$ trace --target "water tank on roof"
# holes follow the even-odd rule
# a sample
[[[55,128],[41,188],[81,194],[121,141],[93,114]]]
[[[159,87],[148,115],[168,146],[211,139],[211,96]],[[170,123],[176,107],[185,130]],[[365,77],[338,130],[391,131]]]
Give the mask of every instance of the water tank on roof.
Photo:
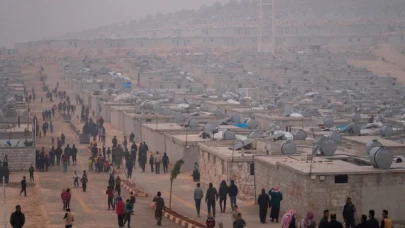
[[[248,136],[249,139],[255,139],[262,138],[262,135],[259,133],[255,131],[253,132],[251,132]]]
[[[307,136],[307,134],[304,130],[300,129],[296,130],[293,134],[293,139],[296,140],[306,140]]]
[[[355,122],[359,122],[361,119],[361,115],[358,113],[353,113],[352,116],[352,121]]]
[[[284,141],[286,142],[282,143],[281,148],[280,146],[281,152],[284,155],[291,155],[296,153],[296,145],[291,141]]]
[[[180,113],[176,114],[174,118],[174,122],[179,124],[184,123],[185,123],[186,119],[184,115]]]
[[[196,108],[196,104],[194,103],[189,103],[189,109],[195,109]]]
[[[165,109],[162,110],[161,114],[164,115],[170,115],[171,114],[171,110],[165,108]]]
[[[207,112],[209,111],[209,109],[208,105],[204,104],[201,104],[200,107],[200,111]]]
[[[339,133],[335,132],[329,132],[328,134],[328,138],[332,140],[336,143],[338,144],[342,142],[342,137]]]
[[[234,123],[240,123],[241,119],[239,115],[237,114],[233,114],[231,118],[231,122]]]
[[[289,105],[287,105],[284,107],[283,116],[288,116],[293,112],[293,108]]]
[[[313,115],[311,110],[307,109],[302,112],[302,116],[308,118],[306,117],[311,117]]]
[[[386,111],[385,109],[384,116],[385,117],[393,117],[393,111],[391,109],[387,109]]]
[[[380,133],[382,137],[388,137],[392,136],[394,132],[392,126],[388,125],[385,125],[380,128]]]
[[[156,113],[162,113],[162,108],[159,104],[155,104],[153,107],[153,111]]]
[[[378,147],[382,147],[383,146],[378,140],[374,139],[373,140],[366,143],[366,152],[368,156],[372,148]]]
[[[205,133],[210,134],[214,131],[214,127],[215,128],[213,124],[209,123],[205,124],[205,125],[203,129]]]
[[[325,127],[329,128],[333,127],[334,123],[334,120],[332,116],[327,116],[329,117],[324,118],[323,124],[324,122]]]
[[[329,104],[325,107],[328,109],[330,109],[334,108],[334,104],[332,103],[327,103]]]
[[[319,150],[320,150],[321,154],[325,156],[333,156],[337,149],[337,145],[336,144],[333,140],[329,139],[325,139],[327,140],[324,140]]]
[[[405,108],[402,108],[400,111],[400,113],[401,115],[405,114]]]
[[[217,107],[214,112],[214,115],[217,116],[222,116],[224,113],[222,108],[221,107]]]
[[[188,122],[188,124],[191,129],[195,129],[198,128],[199,124],[199,122],[195,119],[190,119]]]
[[[391,151],[384,147],[375,147],[370,150],[369,156],[371,163],[372,164],[374,168],[387,169],[389,169],[391,166],[393,162],[393,155]]]
[[[257,129],[257,128],[259,124],[257,120],[253,117],[247,122],[248,128],[249,129]]]
[[[226,140],[232,140],[236,139],[236,138],[235,134],[232,130],[228,129],[223,133],[223,139]]]

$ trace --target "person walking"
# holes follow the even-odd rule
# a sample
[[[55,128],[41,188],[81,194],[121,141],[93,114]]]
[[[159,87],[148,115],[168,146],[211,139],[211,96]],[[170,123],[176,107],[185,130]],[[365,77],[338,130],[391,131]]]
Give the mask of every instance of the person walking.
[[[302,219],[300,224],[300,228],[316,228],[316,224],[314,220],[314,213],[312,212],[307,212],[306,217]]]
[[[127,176],[127,177],[131,179],[132,178],[133,164],[132,159],[128,159],[127,161],[126,159]]]
[[[30,178],[30,182],[34,182],[34,173],[35,169],[34,169],[32,164],[30,164],[29,172]]]
[[[109,146],[107,149],[106,155],[107,153],[107,160],[111,161],[111,150]]]
[[[377,228],[381,227],[379,225],[379,223],[377,219],[375,219],[375,211],[373,210],[369,210],[369,219],[367,221],[367,227],[370,228]]]
[[[356,211],[356,209],[354,205],[353,205],[350,197],[348,197],[346,201],[346,203],[343,209],[343,218],[345,223],[345,227],[348,228],[355,228],[355,222],[354,215]]]
[[[278,187],[273,187],[269,192],[269,194],[271,198],[271,211],[270,216],[271,220],[270,221],[278,223],[279,216],[281,204],[281,202],[283,199],[282,193],[280,192],[279,191]]]
[[[76,171],[74,171],[74,176],[72,177],[74,180],[74,186],[75,188],[79,188],[79,178]]]
[[[361,217],[361,222],[355,226],[357,227],[355,228],[369,228],[367,225],[367,216],[363,214]]]
[[[65,174],[67,171],[68,164],[69,158],[68,154],[66,152],[62,155],[63,171]]]
[[[72,228],[74,220],[73,214],[71,212],[70,208],[68,208],[67,207],[66,212],[63,218],[65,221],[65,228]]]
[[[131,201],[129,202],[131,206],[132,209],[131,214],[134,215],[134,205],[136,201],[136,199],[134,194],[131,190],[130,195],[129,199]]]
[[[259,211],[260,221],[263,225],[266,222],[267,210],[270,206],[270,198],[268,194],[267,195],[264,188],[262,188],[261,193],[258,198]]]
[[[108,199],[108,209],[109,211],[111,207],[114,210],[115,209],[113,201],[114,196],[112,187],[110,186],[108,186],[106,192]]]
[[[392,228],[392,222],[390,218],[388,216],[388,212],[387,210],[383,210],[382,213],[382,218],[383,218],[381,222],[381,228]]]
[[[233,227],[236,228],[244,228],[246,226],[246,222],[245,221],[242,217],[241,213],[238,213],[237,218],[233,223]]]
[[[70,208],[71,195],[71,191],[70,188],[67,188],[65,193],[66,199],[66,208]]]
[[[21,182],[21,186],[20,197],[23,192],[24,192],[24,196],[26,197],[27,196],[26,189],[27,188],[26,177],[24,176],[22,181]]]
[[[343,228],[343,227],[342,223],[336,220],[336,213],[335,215],[334,213],[330,215],[330,221],[327,226],[329,228]]]
[[[115,182],[115,190],[117,191],[119,196],[120,196],[121,192],[121,180],[119,176],[117,176]]]
[[[168,173],[168,170],[169,158],[166,153],[167,152],[164,152],[164,156],[162,158],[163,167],[164,173]]]
[[[282,228],[296,228],[296,211],[292,209],[290,209],[283,215],[282,220]]]
[[[234,180],[231,180],[231,183],[228,188],[228,193],[230,198],[230,202],[232,211],[234,210],[234,207],[237,203],[238,187],[235,185]]]
[[[212,183],[209,183],[209,187],[206,192],[205,200],[206,204],[207,202],[208,212],[211,212],[211,208],[212,210],[212,214],[214,218],[215,216],[215,203],[218,199],[218,193],[216,189],[217,188],[214,188]]]
[[[197,183],[196,187],[194,191],[194,197],[195,205],[197,213],[197,216],[200,217],[200,213],[201,201],[204,195],[203,190],[200,186],[200,183]]]
[[[219,201],[221,213],[225,213],[226,206],[226,202],[228,193],[228,187],[225,180],[224,180],[220,183],[218,195],[219,195]]]
[[[157,150],[155,157],[154,156],[155,162],[155,168],[156,174],[160,174],[160,169],[161,157],[158,151]]]
[[[61,198],[63,205],[63,210],[66,210],[67,208],[67,200],[66,189],[62,189]]]
[[[127,224],[128,226],[128,228],[130,228],[131,216],[132,212],[132,208],[130,203],[130,199],[127,199],[125,205],[124,212],[125,210],[124,221],[123,225]]]
[[[88,180],[87,176],[86,171],[83,171],[83,174],[81,180],[83,192],[86,192]]]
[[[154,171],[154,157],[151,153],[149,160],[149,162],[151,169],[152,174]]]
[[[23,228],[23,227],[25,223],[25,216],[21,211],[21,207],[20,205],[16,205],[16,211],[11,214],[10,219],[10,223],[12,228]]]
[[[215,228],[216,223],[215,219],[209,211],[207,216],[206,223],[206,227],[209,228]]]
[[[329,211],[330,210],[326,209],[323,212],[323,216],[319,223],[318,228],[326,228],[328,227],[329,219]]]
[[[119,195],[117,198],[117,202],[115,206],[115,210],[117,215],[118,221],[118,226],[120,227],[124,227],[124,221],[125,211],[125,207],[124,202],[123,202],[121,197]]]
[[[155,217],[157,221],[157,226],[161,226],[162,219],[163,215],[163,211],[165,204],[164,200],[161,196],[161,192],[157,192],[157,195],[154,197],[153,202],[155,202]]]
[[[72,161],[73,165],[76,165],[77,161],[77,155],[78,151],[76,147],[75,148],[75,144],[74,143],[71,149]]]
[[[137,149],[135,148],[131,148],[130,158],[131,158],[133,166],[134,169],[135,167],[136,160],[137,154]],[[136,145],[135,142],[134,144]]]

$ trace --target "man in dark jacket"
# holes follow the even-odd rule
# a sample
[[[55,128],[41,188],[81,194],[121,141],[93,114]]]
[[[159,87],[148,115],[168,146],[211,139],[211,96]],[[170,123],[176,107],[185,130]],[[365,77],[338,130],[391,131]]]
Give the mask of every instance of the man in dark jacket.
[[[136,160],[137,154],[137,150],[133,148],[131,148],[131,152],[130,157],[132,161],[133,167],[134,169],[135,167]]]
[[[327,209],[325,210],[324,210],[322,219],[321,219],[319,223],[318,228],[327,228],[329,221],[328,222],[329,218],[329,210]]]
[[[153,202],[155,202],[155,217],[157,221],[157,225],[160,226],[161,226],[161,223],[163,215],[163,211],[165,204],[164,200],[161,196],[161,192],[159,192],[158,191],[157,196],[154,197]]]
[[[231,180],[231,183],[229,187],[228,188],[228,193],[230,198],[230,202],[232,211],[234,211],[234,207],[236,204],[236,200],[238,193],[238,187],[235,185],[234,180]]]
[[[219,191],[218,196],[219,194],[220,207],[221,213],[225,213],[226,205],[226,201],[228,193],[228,187],[225,181],[224,179],[219,186]]]
[[[336,214],[331,214],[330,219],[332,220],[328,223],[327,228],[343,228],[343,227],[342,223],[336,220]]]
[[[63,152],[61,147],[58,147],[55,152],[56,156],[56,161],[57,165],[60,165],[61,157]]]
[[[12,227],[13,228],[22,228],[24,226],[25,222],[25,217],[23,213],[21,211],[21,206],[19,205],[16,206],[16,211],[12,213],[10,219],[10,223]]]
[[[356,225],[356,228],[368,228],[367,223],[367,217],[366,215],[362,215],[361,219],[361,223]]]
[[[27,186],[26,181],[26,177],[24,176],[22,181],[21,182],[21,187],[20,196],[24,191],[25,198],[27,195],[26,190]]]
[[[113,148],[117,146],[118,142],[118,141],[115,135],[113,139],[112,140],[113,147],[112,145]]]
[[[375,219],[375,212],[374,210],[370,210],[369,213],[369,219],[367,221],[367,228],[379,228],[379,223],[377,219]]]
[[[167,152],[164,152],[164,156],[162,157],[163,169],[164,173],[167,173],[168,171],[169,158],[166,153]]]
[[[70,144],[67,144],[64,150],[64,152],[68,157],[68,163],[70,166],[70,158],[72,154],[71,153],[71,149],[69,145]]]
[[[71,149],[71,153],[72,157],[73,165],[76,165],[77,159],[77,157],[76,159],[78,151],[77,148],[76,149],[75,145],[74,143]]]
[[[356,209],[354,205],[353,205],[350,197],[348,197],[345,205],[343,209],[343,218],[345,223],[345,227],[348,228],[355,228],[354,214],[356,211]]]
[[[209,187],[206,192],[205,201],[207,204],[209,214],[210,213],[212,207],[212,214],[214,218],[215,216],[215,203],[217,199],[218,201],[218,193],[216,189],[217,188],[214,188],[212,183],[209,183]]]
[[[135,136],[133,132],[130,134],[130,142],[134,142],[134,140]]]
[[[260,221],[263,225],[264,224],[266,220],[267,210],[270,206],[270,198],[268,194],[267,195],[264,188],[263,188],[261,193],[258,198],[259,211]]]

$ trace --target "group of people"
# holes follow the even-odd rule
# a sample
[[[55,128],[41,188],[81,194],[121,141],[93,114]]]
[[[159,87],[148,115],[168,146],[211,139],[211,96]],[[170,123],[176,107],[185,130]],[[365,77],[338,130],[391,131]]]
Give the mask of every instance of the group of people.
[[[207,206],[208,212],[208,216],[206,222],[207,228],[214,228],[216,225],[215,217],[216,215],[216,201],[219,201],[221,213],[226,213],[226,205],[227,197],[229,196],[232,215],[233,224],[234,228],[242,228],[246,226],[246,222],[242,218],[242,214],[238,211],[237,200],[237,196],[239,192],[238,188],[232,179],[229,187],[224,179],[219,186],[219,191],[214,187],[212,183],[209,183],[209,186],[205,194],[205,199],[204,196],[204,192],[200,184],[198,182],[194,191],[194,198],[197,215],[199,218],[200,216],[201,201],[204,199]],[[219,227],[223,226],[222,222],[218,223]]]

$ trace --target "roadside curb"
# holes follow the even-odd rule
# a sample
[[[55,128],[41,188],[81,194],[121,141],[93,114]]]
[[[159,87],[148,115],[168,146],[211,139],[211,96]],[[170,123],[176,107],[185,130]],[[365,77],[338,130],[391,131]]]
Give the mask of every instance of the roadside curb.
[[[121,186],[125,188],[129,193],[132,192],[133,192],[135,196],[140,197],[149,197],[147,196],[149,195],[140,189],[134,186],[135,187],[132,187],[124,183],[124,181],[121,181]]]
[[[196,223],[200,224],[202,224],[197,226],[189,222],[184,220],[181,218],[177,217],[174,215],[164,210],[163,212],[163,216],[177,224],[178,224],[185,228],[202,228],[207,226],[201,223],[202,222],[197,221],[185,216],[181,215],[182,216],[190,220],[191,220]],[[155,209],[155,205],[153,202],[151,205],[152,210],[153,209]]]

